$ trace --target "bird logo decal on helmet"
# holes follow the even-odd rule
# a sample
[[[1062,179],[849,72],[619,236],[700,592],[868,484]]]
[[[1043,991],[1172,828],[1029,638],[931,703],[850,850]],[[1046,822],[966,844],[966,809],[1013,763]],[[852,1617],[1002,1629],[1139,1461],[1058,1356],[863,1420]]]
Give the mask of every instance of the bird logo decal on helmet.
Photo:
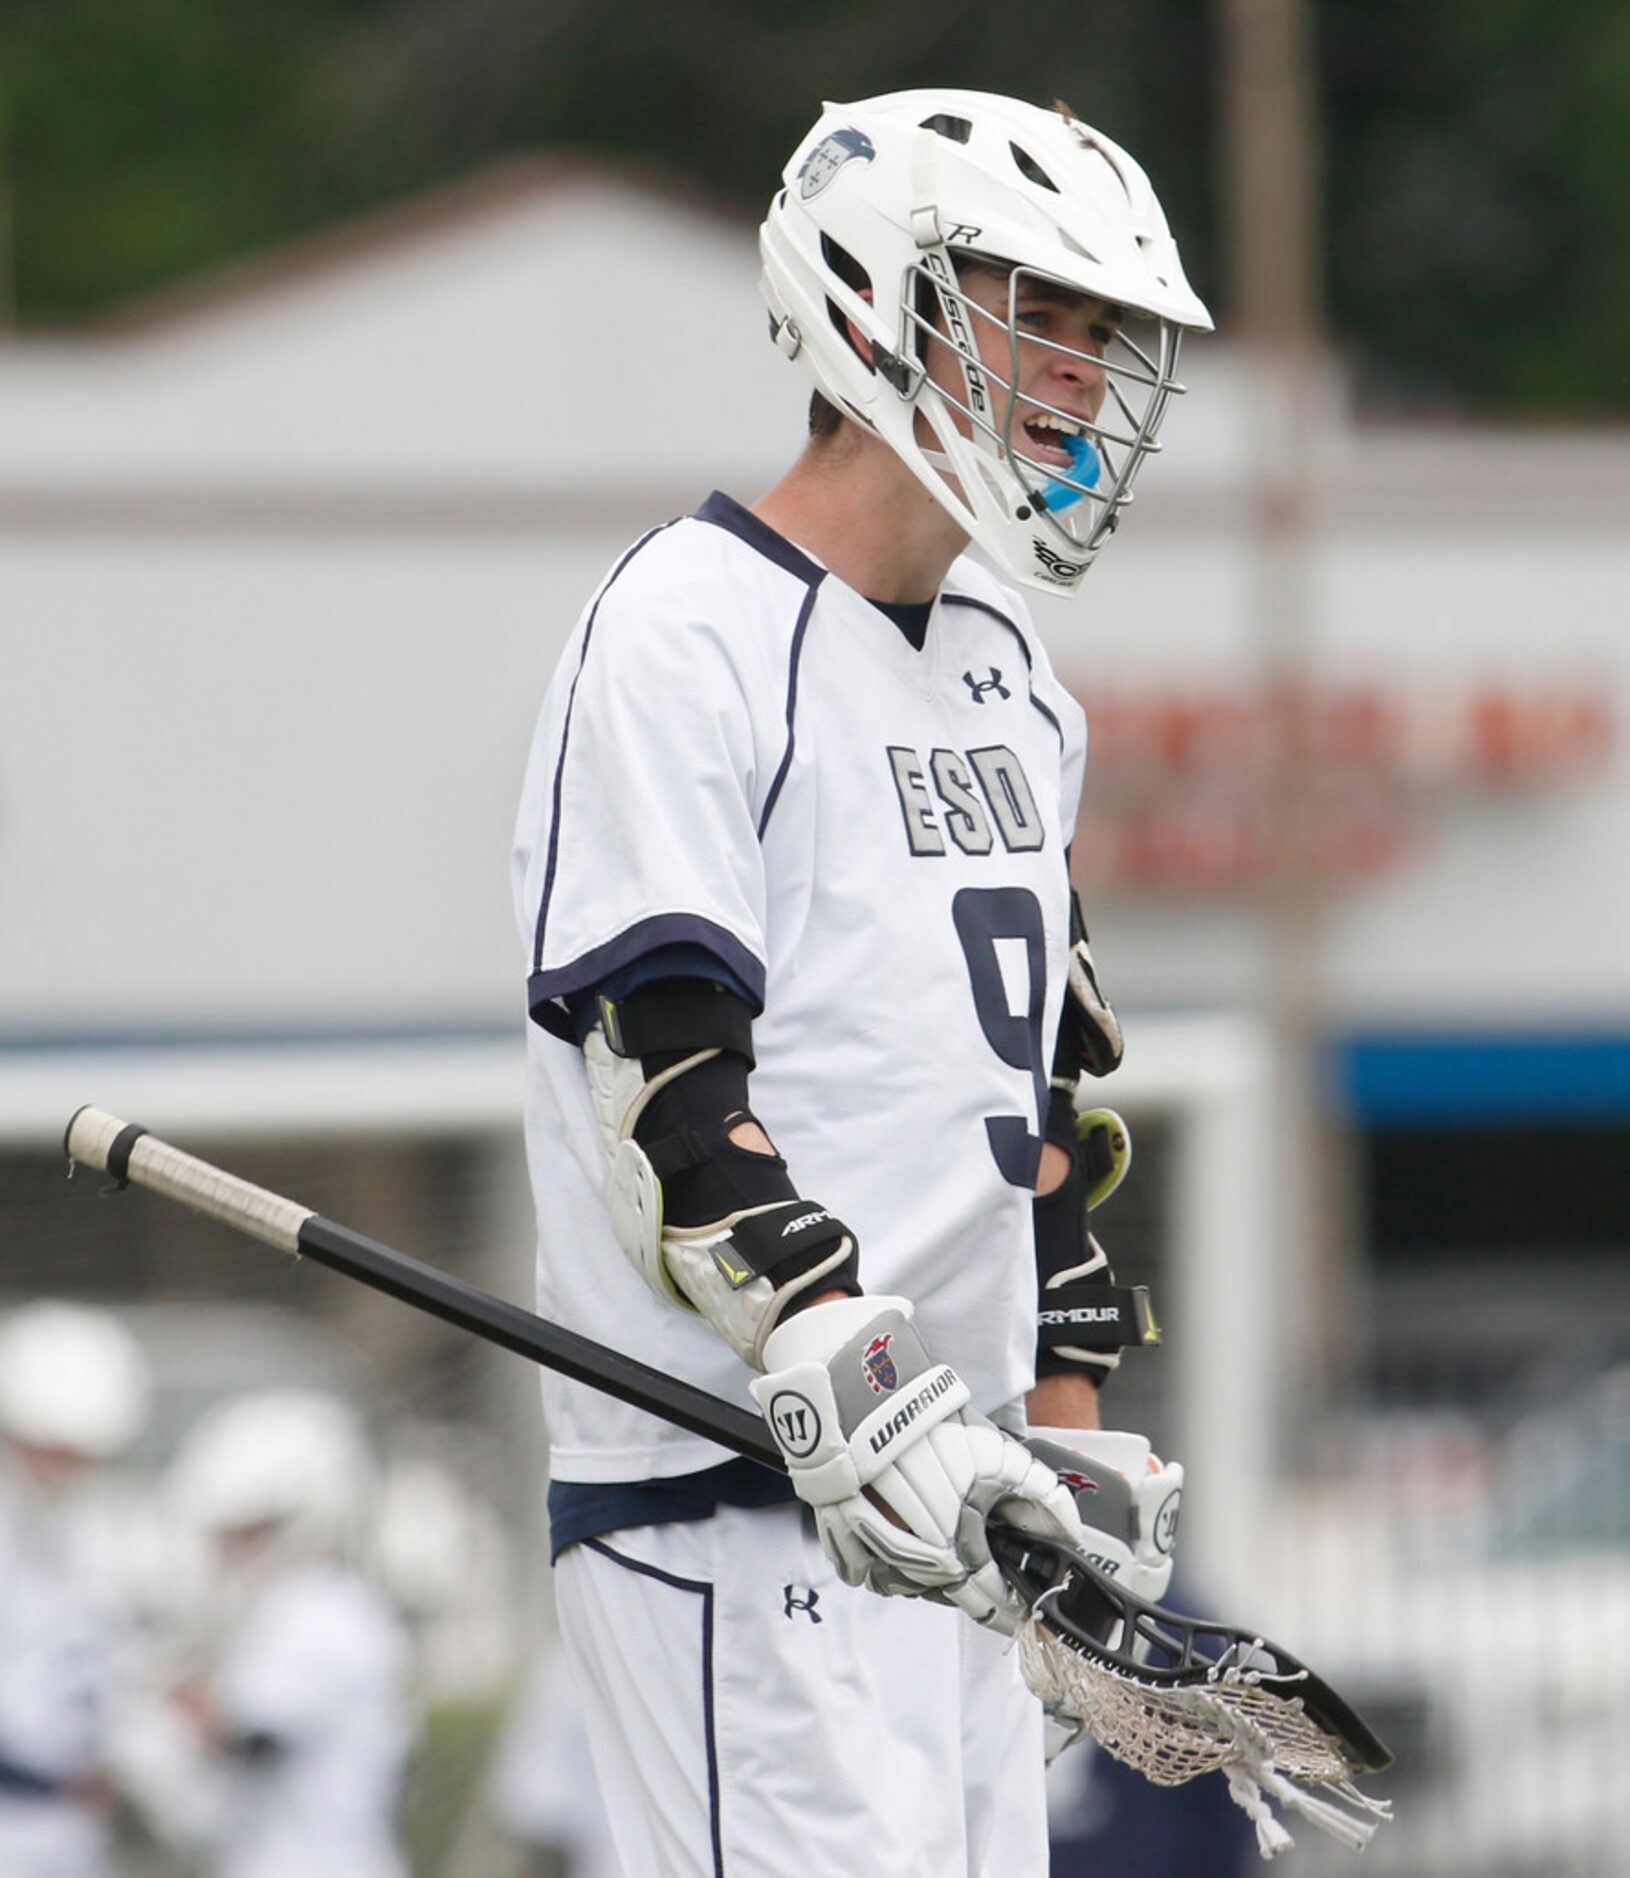
[[[854,159],[873,160],[876,153],[872,140],[857,128],[844,128],[825,136],[809,151],[797,173],[799,195],[806,201],[815,197],[830,185],[844,165]]]

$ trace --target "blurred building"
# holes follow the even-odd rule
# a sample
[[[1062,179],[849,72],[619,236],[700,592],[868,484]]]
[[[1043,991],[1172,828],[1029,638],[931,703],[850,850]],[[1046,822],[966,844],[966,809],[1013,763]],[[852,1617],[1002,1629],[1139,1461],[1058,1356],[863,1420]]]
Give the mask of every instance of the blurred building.
[[[524,1298],[530,1227],[517,1141],[522,983],[506,877],[514,803],[538,698],[585,596],[628,541],[721,485],[749,502],[771,483],[802,437],[803,383],[765,340],[750,228],[624,175],[548,163],[511,168],[76,335],[10,340],[0,368],[0,1150],[48,1156],[73,1105],[91,1099],[209,1142],[251,1143],[269,1185],[297,1170],[325,1210]],[[1131,515],[1075,605],[1035,604],[1056,663],[1089,704],[1093,741],[1076,861],[1104,979],[1128,1021],[1129,1065],[1108,1095],[1138,1123],[1145,1198],[1116,1198],[1113,1239],[1164,1263],[1174,1353],[1147,1406],[1191,1466],[1202,1561],[1232,1556],[1274,1443],[1277,1250],[1262,1188],[1275,1149],[1262,1054],[1265,835],[1255,766],[1267,726],[1294,712],[1331,1113],[1347,1149],[1354,1262],[1328,1297],[1339,1377],[1373,1405],[1505,1415],[1552,1382],[1630,1356],[1630,1300],[1617,1274],[1630,1233],[1630,750],[1622,728],[1630,673],[1630,434],[1377,424],[1351,412],[1332,360],[1314,436],[1308,681],[1294,698],[1263,696],[1248,524],[1251,384],[1224,341],[1191,348],[1188,383]],[[462,1369],[434,1403],[436,1337],[336,1283],[322,1294],[378,1391],[501,1425],[514,1452],[526,1388]],[[129,1227],[122,1272],[156,1274],[201,1232]],[[25,1257],[0,1286],[40,1286]]]
[[[764,340],[749,229],[608,171],[542,163],[511,168],[71,337],[20,339],[0,353],[0,603],[0,1050],[129,1037],[513,1035],[521,1007],[505,867],[515,792],[538,695],[582,598],[626,541],[721,484],[749,500],[769,483],[801,434],[802,383]],[[1333,365],[1316,442],[1310,683],[1300,706],[1321,921],[1318,964],[1341,1098],[1361,1128],[1409,1133],[1623,1120],[1630,1105],[1630,754],[1619,724],[1630,650],[1620,619],[1630,562],[1630,436],[1366,424],[1345,411]],[[1221,341],[1191,348],[1190,383],[1132,515],[1077,606],[1037,605],[1056,660],[1090,704],[1095,739],[1077,861],[1108,984],[1134,1010],[1260,1005],[1262,840],[1250,775],[1263,728],[1246,523],[1250,387]],[[1439,1231],[1387,1178],[1412,1152],[1407,1139],[1376,1168],[1376,1222],[1402,1244]],[[1575,1139],[1570,1189],[1610,1177]],[[1509,1209],[1480,1225],[1511,1236]]]
[[[254,1025],[509,1021],[515,980],[503,862],[514,784],[540,686],[586,590],[630,534],[687,506],[716,478],[750,499],[773,475],[800,435],[801,383],[764,341],[748,229],[603,173],[545,166],[510,171],[70,339],[14,341],[0,356],[0,544],[6,641],[0,883],[16,917],[0,933],[0,1024],[9,1035]],[[1618,735],[1630,437],[1360,425],[1346,417],[1333,373],[1317,465],[1317,766],[1329,773],[1330,1005],[1343,1035],[1434,1027],[1617,1035],[1630,1021],[1630,881],[1613,865],[1630,830],[1630,759]],[[1098,874],[1108,967],[1123,999],[1200,1006],[1251,996],[1250,843],[1230,804],[1250,735],[1252,629],[1241,565],[1248,388],[1215,341],[1190,348],[1191,385],[1133,516],[1076,607],[1039,605],[1057,660],[1099,709],[1084,872]]]

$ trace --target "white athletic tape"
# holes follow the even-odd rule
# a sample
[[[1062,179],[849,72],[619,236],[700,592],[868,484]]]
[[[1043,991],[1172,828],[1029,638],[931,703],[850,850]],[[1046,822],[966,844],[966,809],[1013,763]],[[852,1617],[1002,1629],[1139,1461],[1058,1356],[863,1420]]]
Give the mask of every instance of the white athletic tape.
[[[299,1255],[299,1230],[314,1212],[186,1154],[145,1133],[129,1149],[126,1172],[130,1183],[168,1198],[233,1227],[284,1252]],[[70,1160],[106,1172],[110,1151],[129,1124],[89,1105],[79,1110],[69,1125],[65,1146]]]

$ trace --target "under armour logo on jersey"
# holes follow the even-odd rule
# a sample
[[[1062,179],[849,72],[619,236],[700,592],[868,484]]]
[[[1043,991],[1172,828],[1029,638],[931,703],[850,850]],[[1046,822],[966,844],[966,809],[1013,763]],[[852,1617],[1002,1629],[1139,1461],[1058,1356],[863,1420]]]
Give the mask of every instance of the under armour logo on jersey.
[[[797,1588],[790,1583],[784,1586],[784,1616],[790,1620],[796,1612],[802,1612],[808,1616],[812,1624],[820,1624],[823,1620],[816,1608],[819,1596],[818,1591],[812,1587],[805,1587],[805,1596],[795,1595]]]
[[[988,679],[976,680],[970,670],[962,673],[963,681],[969,686],[973,702],[983,705],[987,692],[994,692],[1004,701],[1011,697],[1011,692],[1001,681],[1001,672],[993,666],[988,668],[990,675]]]

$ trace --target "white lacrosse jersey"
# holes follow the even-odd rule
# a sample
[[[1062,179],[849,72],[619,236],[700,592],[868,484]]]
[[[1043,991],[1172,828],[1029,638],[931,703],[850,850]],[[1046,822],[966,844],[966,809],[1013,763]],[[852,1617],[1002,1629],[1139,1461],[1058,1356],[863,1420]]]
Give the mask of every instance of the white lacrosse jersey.
[[[515,900],[529,965],[528,1154],[540,1228],[539,1310],[550,1319],[751,1409],[747,1369],[703,1318],[658,1300],[615,1244],[604,1203],[607,1169],[581,1056],[560,1003],[660,945],[705,946],[759,1001],[751,1102],[802,1195],[829,1209],[857,1234],[865,1291],[911,1297],[927,1349],[959,1370],[985,1412],[1017,1399],[1033,1382],[1036,1294],[1031,1207],[1070,937],[1067,858],[1086,749],[1083,713],[1057,681],[1020,600],[967,557],[953,564],[918,651],[884,613],[732,500],[716,494],[695,514],[653,531],[621,557],[577,623],[544,701],[523,792],[514,863]],[[626,1482],[698,1471],[727,1458],[718,1447],[546,1372],[543,1386],[556,1480]]]

